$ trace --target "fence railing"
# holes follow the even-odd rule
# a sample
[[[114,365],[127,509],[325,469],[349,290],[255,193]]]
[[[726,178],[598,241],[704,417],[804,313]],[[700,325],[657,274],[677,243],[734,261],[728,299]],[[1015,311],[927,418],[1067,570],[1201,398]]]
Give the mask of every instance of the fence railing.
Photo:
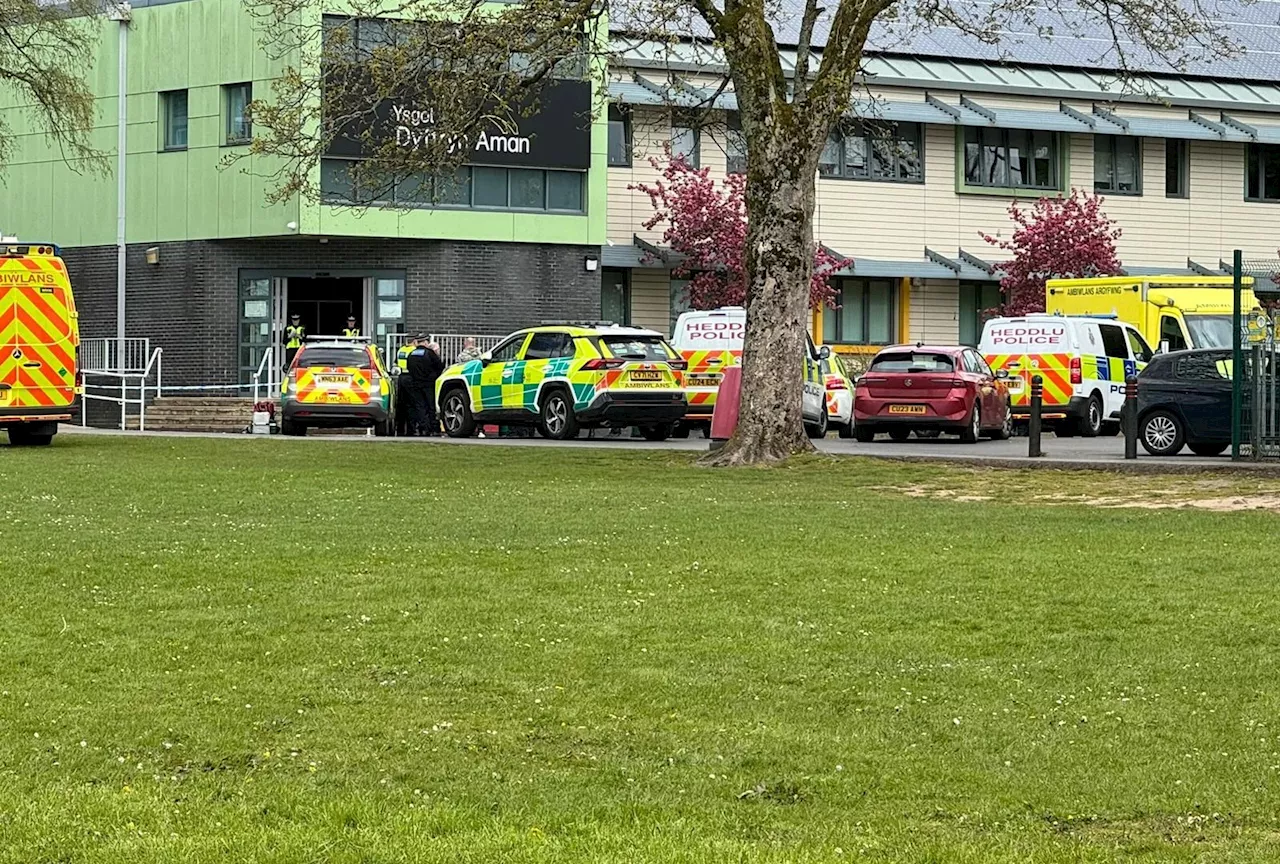
[[[118,404],[120,411],[119,428],[123,430],[127,428],[129,406],[137,405],[138,411],[139,431],[145,431],[145,415],[148,390],[153,390],[156,398],[162,394],[162,349],[158,347],[151,352],[148,359],[138,372],[121,372],[108,370],[81,368],[84,389],[81,406],[81,427],[88,426],[88,401],[100,401]],[[136,399],[131,394],[131,388],[136,388]],[[154,385],[147,384],[154,374]],[[94,378],[107,380],[103,382],[93,382]]]
[[[465,342],[468,338],[475,340],[477,348],[481,351],[486,351],[496,347],[507,334],[459,334],[437,333],[427,335],[427,340],[439,343],[441,359],[447,365],[452,364],[463,349]],[[400,347],[410,339],[412,334],[398,334],[387,334],[385,338],[385,349],[388,362],[394,362],[394,358]]]
[[[264,393],[267,399],[273,398],[280,390],[282,371],[279,364],[275,363],[275,351],[269,347],[264,353],[263,357],[253,377],[252,384],[253,397],[255,404],[263,399]]]
[[[152,357],[150,338],[132,337],[124,339],[124,361],[122,370],[119,352],[120,341],[114,337],[81,339],[79,350],[79,369],[91,372],[105,372],[110,371],[137,374],[144,370]]]

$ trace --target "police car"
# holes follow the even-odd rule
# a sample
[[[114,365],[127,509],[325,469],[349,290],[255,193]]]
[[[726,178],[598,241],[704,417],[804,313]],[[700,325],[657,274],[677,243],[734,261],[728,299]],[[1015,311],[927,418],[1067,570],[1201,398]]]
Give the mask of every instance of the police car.
[[[480,358],[446,368],[437,382],[436,398],[445,433],[451,437],[470,437],[481,423],[533,426],[549,439],[574,439],[581,428],[638,426],[645,439],[659,441],[671,436],[674,425],[686,415],[687,403],[680,379],[686,363],[662,335],[652,331],[630,327],[558,325],[529,328],[512,334]]]
[[[301,436],[310,428],[332,428],[355,427],[372,428],[377,436],[390,436],[394,426],[390,378],[377,347],[359,339],[312,337],[298,350],[282,385],[281,430],[283,434]]]

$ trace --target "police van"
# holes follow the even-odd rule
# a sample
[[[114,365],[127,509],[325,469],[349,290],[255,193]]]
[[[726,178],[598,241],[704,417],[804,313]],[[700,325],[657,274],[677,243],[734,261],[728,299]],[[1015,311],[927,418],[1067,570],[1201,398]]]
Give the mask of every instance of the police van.
[[[1117,435],[1127,376],[1138,374],[1154,354],[1140,332],[1132,325],[1111,316],[1069,316],[1038,314],[1016,317],[992,318],[985,324],[979,348],[994,372],[1007,371],[1014,419],[1025,421],[1030,413],[1031,378],[1039,374],[1043,382],[1042,415],[1058,437]]]
[[[675,322],[671,343],[687,362],[683,383],[688,402],[688,412],[676,431],[677,437],[686,437],[691,427],[709,430],[723,370],[740,364],[746,327],[746,310],[739,306],[728,306],[715,309],[683,312]],[[807,434],[815,439],[827,435],[828,419],[820,361],[830,357],[830,349],[824,346],[819,350],[806,334],[802,415]]]

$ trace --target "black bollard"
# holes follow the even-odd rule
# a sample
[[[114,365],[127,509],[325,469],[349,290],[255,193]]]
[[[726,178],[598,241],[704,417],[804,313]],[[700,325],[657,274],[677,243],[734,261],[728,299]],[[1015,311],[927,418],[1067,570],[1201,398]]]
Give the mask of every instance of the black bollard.
[[[1028,458],[1037,458],[1044,455],[1041,448],[1043,381],[1042,376],[1036,374],[1031,377],[1030,415],[1028,426]]]
[[[1124,428],[1125,444],[1124,459],[1129,460],[1137,458],[1138,433],[1137,412],[1137,376],[1127,376],[1125,387],[1125,397],[1122,409],[1122,423]]]

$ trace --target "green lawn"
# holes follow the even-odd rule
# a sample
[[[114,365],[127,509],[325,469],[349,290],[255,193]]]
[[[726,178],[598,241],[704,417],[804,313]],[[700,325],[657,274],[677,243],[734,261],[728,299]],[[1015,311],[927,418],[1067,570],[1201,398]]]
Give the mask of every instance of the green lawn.
[[[62,436],[51,450],[0,450],[0,862],[563,862],[887,861],[898,862],[1274,861],[1280,858],[1280,626],[1275,513],[1116,509],[1064,497],[1112,496],[1128,482],[1114,475],[979,471],[869,461],[812,459],[782,469],[727,472],[692,467],[686,453],[368,444],[362,441],[228,441]],[[1280,484],[1179,477],[1135,480],[1141,496],[1204,498],[1266,491]]]

